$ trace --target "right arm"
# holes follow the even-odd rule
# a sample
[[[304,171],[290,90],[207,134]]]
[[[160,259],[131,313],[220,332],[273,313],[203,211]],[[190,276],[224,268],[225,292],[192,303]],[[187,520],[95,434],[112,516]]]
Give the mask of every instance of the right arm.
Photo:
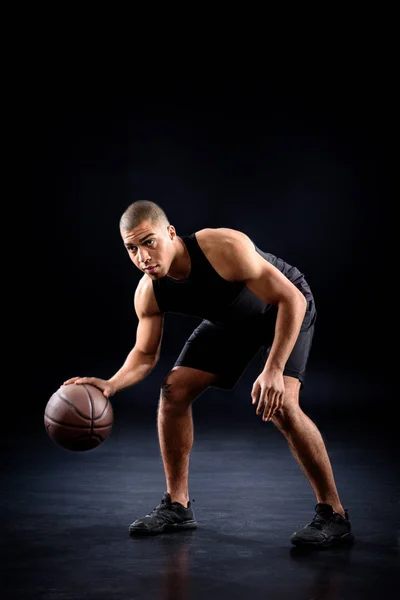
[[[104,380],[91,377],[75,377],[65,381],[64,385],[72,383],[80,384],[85,383],[94,385],[102,390],[105,396],[109,397],[121,390],[137,384],[149,374],[157,363],[159,358],[162,336],[164,314],[160,312],[155,298],[151,281],[145,274],[136,289],[134,301],[135,309],[138,319],[138,323],[135,346],[128,355],[122,367],[108,380]]]
[[[145,275],[146,279],[138,287],[135,294],[135,308],[138,319],[138,323],[135,346],[128,355],[122,367],[109,381],[116,392],[136,384],[147,376],[152,370],[158,361],[160,352],[163,326],[163,314],[159,312],[154,296],[152,285],[152,281]]]

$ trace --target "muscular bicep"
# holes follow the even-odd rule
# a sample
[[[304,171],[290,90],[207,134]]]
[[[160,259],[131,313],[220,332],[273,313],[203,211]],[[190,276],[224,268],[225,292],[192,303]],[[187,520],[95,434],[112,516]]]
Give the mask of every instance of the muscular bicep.
[[[135,348],[144,354],[156,358],[158,358],[161,343],[163,328],[163,315],[159,313],[154,315],[146,316],[141,315],[138,322]]]
[[[278,304],[283,301],[292,299],[296,297],[301,298],[303,295],[285,275],[255,251],[248,269],[245,269],[243,273],[243,280],[247,288],[263,301],[269,304]]]
[[[163,330],[164,313],[160,313],[154,294],[152,284],[146,274],[139,284],[135,294],[135,309],[138,319],[135,349],[146,355],[151,356],[157,359],[159,354]]]
[[[235,230],[221,228],[217,230],[207,230],[199,237],[204,246],[203,250],[212,265],[221,277],[232,282],[243,282],[255,295],[268,304],[278,304],[283,301],[290,301],[296,299],[303,301],[304,297],[289,279],[256,251],[254,244],[247,235]]]

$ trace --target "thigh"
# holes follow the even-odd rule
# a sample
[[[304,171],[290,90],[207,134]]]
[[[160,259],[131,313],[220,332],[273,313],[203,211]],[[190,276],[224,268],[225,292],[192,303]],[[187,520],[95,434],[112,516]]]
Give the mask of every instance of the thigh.
[[[261,347],[260,342],[229,328],[204,320],[193,332],[185,344],[173,367],[183,366],[213,374],[217,377],[211,385],[219,388],[228,390],[233,388],[254,356]]]

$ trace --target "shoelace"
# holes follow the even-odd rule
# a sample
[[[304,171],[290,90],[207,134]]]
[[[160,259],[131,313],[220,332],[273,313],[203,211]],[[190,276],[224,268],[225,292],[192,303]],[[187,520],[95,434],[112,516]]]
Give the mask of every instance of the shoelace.
[[[147,515],[145,516],[151,516],[156,513],[160,509],[169,504],[168,503],[166,500],[162,499],[159,505],[158,505]],[[192,502],[195,502],[195,499],[192,499]]]
[[[327,524],[329,522],[328,521],[332,520],[332,516],[325,516],[320,513],[317,513],[309,524],[309,526],[313,527],[317,529],[322,530],[323,526]]]
[[[160,504],[158,505],[149,512],[146,516],[151,516],[157,512],[161,508],[165,505],[167,504],[165,500],[161,500]]]

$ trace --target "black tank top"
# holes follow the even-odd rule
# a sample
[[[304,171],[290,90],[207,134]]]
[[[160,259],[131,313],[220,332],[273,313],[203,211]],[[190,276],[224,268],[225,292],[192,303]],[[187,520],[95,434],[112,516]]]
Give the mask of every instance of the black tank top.
[[[222,278],[213,268],[198,244],[195,233],[185,236],[180,236],[185,244],[191,260],[191,270],[187,278],[183,280],[177,280],[167,276],[153,281],[153,287],[159,310],[164,313],[171,312],[193,316],[208,320],[216,324],[240,326],[246,328],[260,325],[263,315],[273,306],[264,302],[254,294],[241,282],[229,282]],[[272,254],[263,252],[255,244],[255,249],[260,255],[277,268],[303,293],[307,300],[313,299],[312,293],[303,275],[299,270]]]

